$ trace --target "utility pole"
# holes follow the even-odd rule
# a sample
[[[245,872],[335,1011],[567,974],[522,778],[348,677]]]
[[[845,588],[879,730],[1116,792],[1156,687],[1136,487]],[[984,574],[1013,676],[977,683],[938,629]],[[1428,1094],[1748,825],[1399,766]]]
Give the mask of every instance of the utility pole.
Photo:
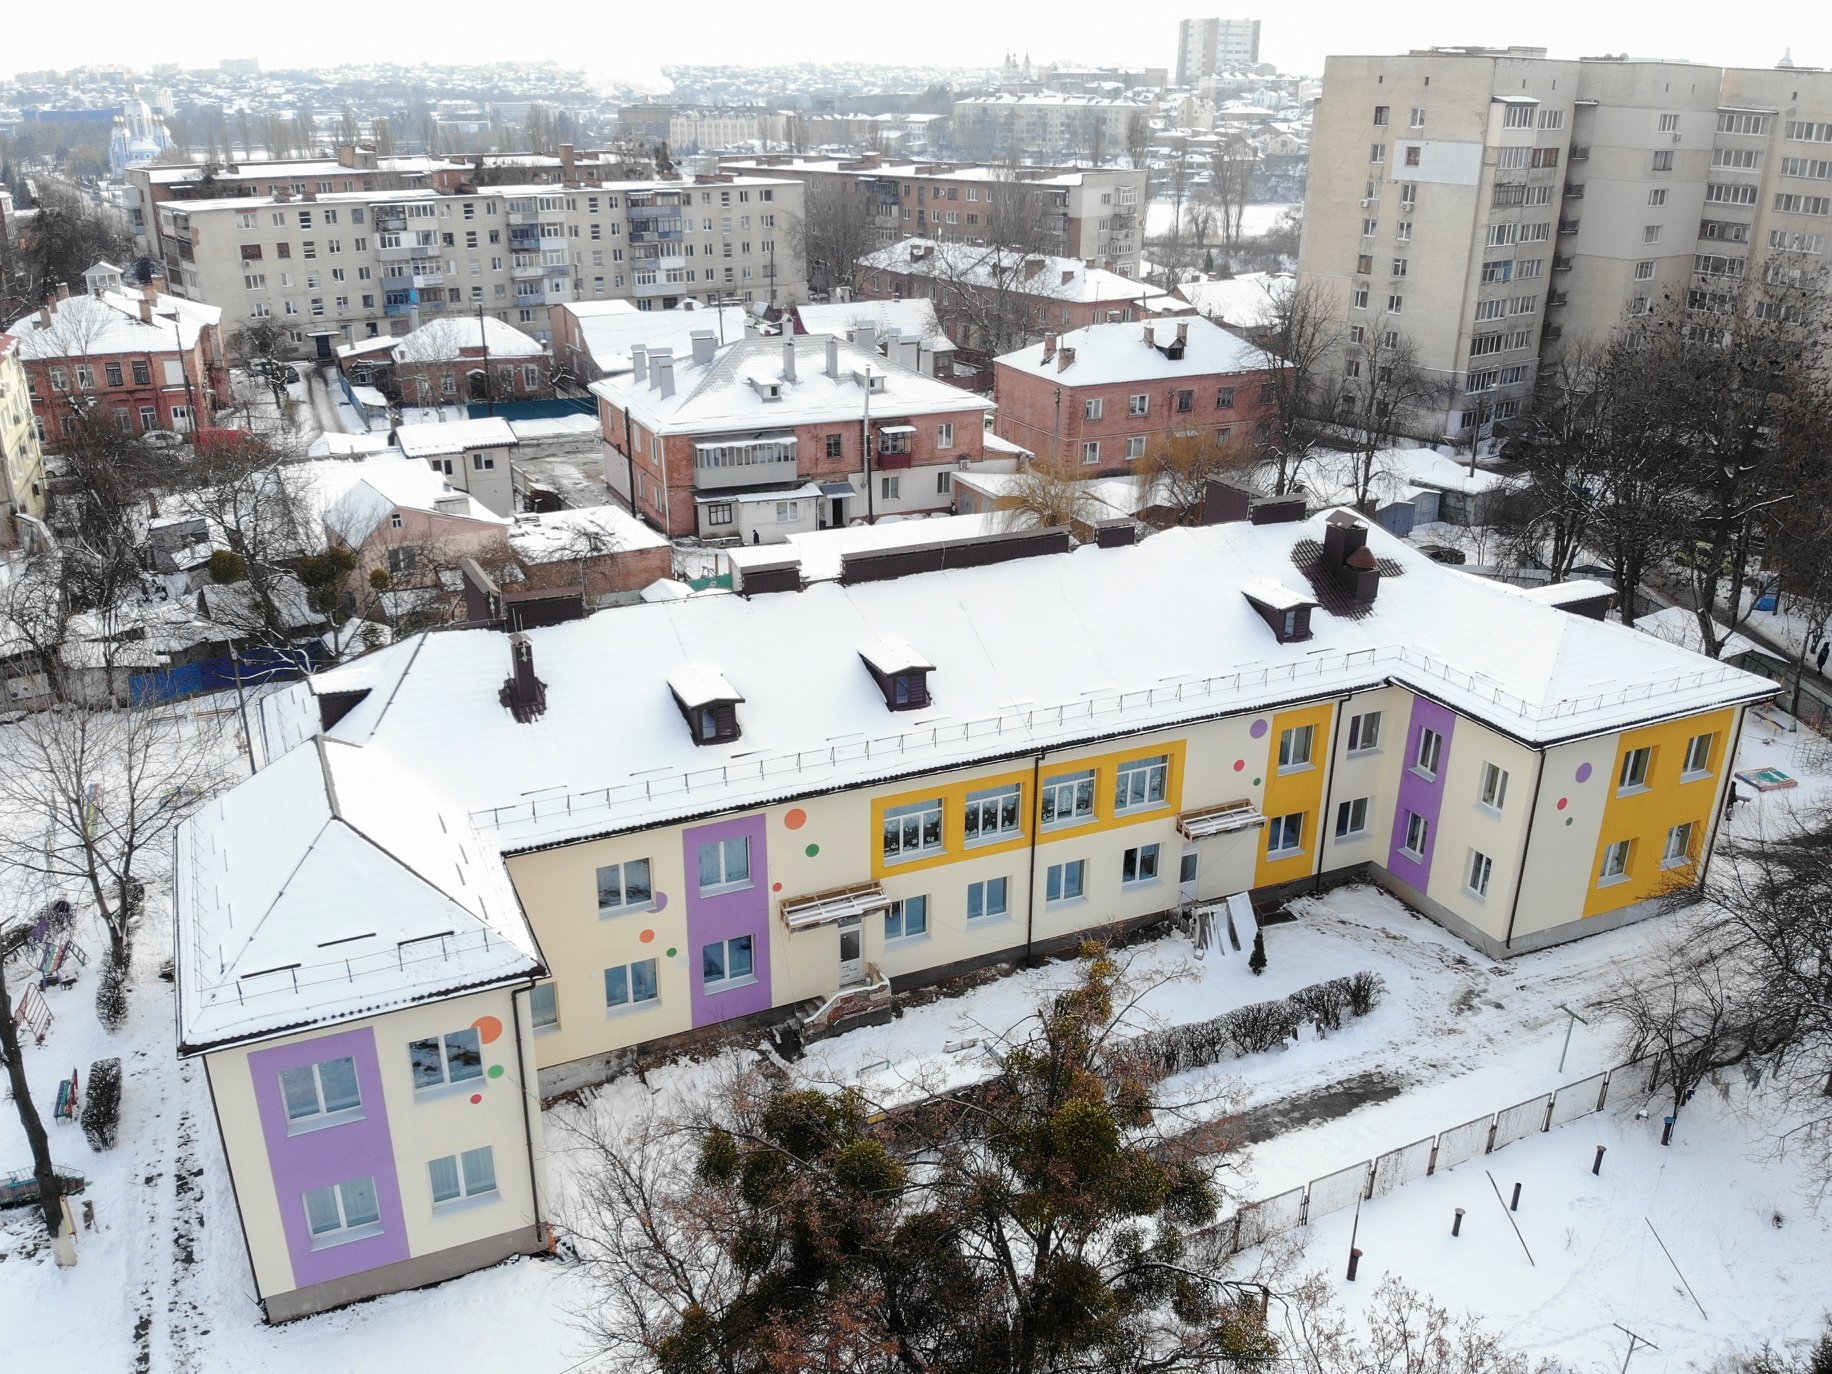
[[[493,390],[490,370],[486,328],[482,304],[477,307],[476,316],[479,326],[487,415],[494,416]]]

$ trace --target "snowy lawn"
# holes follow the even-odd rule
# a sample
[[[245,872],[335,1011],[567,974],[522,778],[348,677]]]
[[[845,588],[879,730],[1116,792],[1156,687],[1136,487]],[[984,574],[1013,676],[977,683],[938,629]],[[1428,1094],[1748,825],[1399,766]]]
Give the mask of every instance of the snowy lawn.
[[[1662,1346],[1634,1356],[1637,1373],[1682,1369],[1736,1345],[1808,1332],[1829,1300],[1820,1267],[1832,1234],[1795,1162],[1773,1155],[1774,1122],[1735,1111],[1748,1090],[1735,1078],[1728,1102],[1708,1088],[1685,1113],[1672,1149],[1658,1147],[1659,1111],[1637,1123],[1635,1096],[1618,1090],[1607,1110],[1402,1189],[1363,1208],[1361,1283],[1340,1283],[1353,1212],[1331,1215],[1296,1238],[1353,1303],[1364,1301],[1387,1269],[1451,1305],[1485,1312],[1516,1347],[1585,1367],[1619,1369],[1626,1339],[1609,1324],[1618,1320]],[[79,1266],[57,1271],[28,1211],[0,1212],[0,1322],[7,1367],[251,1371],[276,1374],[414,1363],[457,1370],[500,1368],[562,1374],[587,1355],[567,1315],[590,1296],[564,1264],[532,1259],[275,1329],[261,1325],[201,1069],[174,1061],[171,987],[156,976],[169,944],[169,892],[150,889],[128,1025],[111,1037],[95,1025],[93,969],[48,999],[56,1018],[44,1049],[28,1053],[33,1087],[46,1114],[59,1078],[111,1054],[125,1063],[120,1146],[95,1155],[73,1123],[51,1125],[56,1161],[88,1174],[98,1230],[78,1233]],[[1659,923],[1648,923],[1497,965],[1374,889],[1352,887],[1299,903],[1299,921],[1267,927],[1268,971],[1255,979],[1237,952],[1195,960],[1189,940],[1175,934],[1124,952],[1139,979],[1166,979],[1141,1002],[1137,1026],[1187,1022],[1365,968],[1386,979],[1387,997],[1371,1015],[1320,1041],[1310,1032],[1287,1050],[1228,1061],[1170,1084],[1207,1103],[1202,1112],[1287,1129],[1229,1159],[1222,1181],[1237,1198],[1260,1198],[1603,1069],[1614,1062],[1606,1028],[1576,1025],[1564,1073],[1557,1070],[1568,1017],[1651,944]],[[855,1082],[888,1101],[985,1074],[980,1040],[1021,1020],[1040,993],[1069,981],[1071,965],[1052,964],[906,1009],[894,1022],[819,1042],[791,1071],[805,1082]],[[564,1122],[577,1113],[637,1114],[696,1096],[754,1050],[649,1067],[548,1115],[549,1175],[562,1202],[575,1182]],[[1740,766],[1777,765],[1803,778],[1799,790],[1768,794],[1740,809],[1735,829],[1832,793],[1832,774],[1779,714],[1751,719]],[[1482,1171],[1525,1186],[1519,1222],[1537,1265],[1528,1266]],[[0,1169],[29,1162],[9,1103],[0,1112]],[[1642,1219],[1652,1219],[1709,1315],[1701,1319]],[[1610,1146],[1601,1179],[1587,1172],[1597,1143]],[[1460,1240],[1447,1236],[1454,1206],[1469,1209]],[[0,897],[36,902],[35,890]]]
[[[1241,216],[1241,233],[1243,238],[1255,238],[1267,234],[1286,211],[1297,207],[1290,203],[1257,203],[1244,206]],[[1149,204],[1147,212],[1146,237],[1154,239],[1168,237],[1174,226],[1175,208],[1169,200],[1154,200]],[[1186,216],[1190,207],[1187,203],[1185,207]]]

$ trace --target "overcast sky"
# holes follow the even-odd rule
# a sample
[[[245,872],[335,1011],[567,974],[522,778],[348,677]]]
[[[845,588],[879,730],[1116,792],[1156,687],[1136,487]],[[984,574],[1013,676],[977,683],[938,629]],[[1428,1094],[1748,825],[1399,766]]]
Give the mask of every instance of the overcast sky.
[[[222,57],[253,56],[271,68],[393,58],[445,62],[544,59],[637,79],[667,64],[871,60],[995,65],[1008,47],[1040,61],[1174,66],[1177,21],[1192,9],[1178,0],[1049,0],[961,6],[956,20],[947,0],[915,6],[874,0],[709,0],[677,5],[611,3],[541,5],[524,12],[495,0],[449,0],[421,16],[327,5],[269,5],[193,0],[178,23],[161,22],[140,0],[78,0],[79,23],[63,7],[32,0],[3,0],[0,17],[0,70],[63,69],[86,63],[212,65]],[[1395,52],[1435,44],[1539,45],[1559,58],[1614,53],[1770,67],[1790,45],[1800,65],[1832,64],[1832,6],[1823,1],[1729,9],[1692,0],[1549,0],[1536,6],[1472,6],[1463,0],[1415,0],[1403,6],[1333,3],[1302,5],[1263,5],[1262,58],[1288,71],[1319,72],[1326,54]]]

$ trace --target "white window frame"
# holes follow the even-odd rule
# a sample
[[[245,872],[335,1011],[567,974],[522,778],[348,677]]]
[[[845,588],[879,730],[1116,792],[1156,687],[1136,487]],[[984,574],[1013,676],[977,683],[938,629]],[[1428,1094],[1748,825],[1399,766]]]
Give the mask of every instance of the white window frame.
[[[1122,858],[1121,883],[1123,889],[1133,889],[1156,884],[1161,878],[1162,845],[1154,842],[1144,844],[1125,850]]]
[[[1696,822],[1687,821],[1671,827],[1668,832],[1661,867],[1665,870],[1688,866],[1692,863],[1692,842],[1696,827]]]
[[[1649,790],[1648,777],[1652,770],[1653,746],[1644,746],[1625,753],[1619,772],[1617,794],[1622,795],[1636,794]]]
[[[963,821],[965,828],[965,844],[969,847],[999,842],[1023,836],[1023,792],[1021,784],[1012,783],[971,791],[967,794]]]
[[[559,1012],[556,982],[549,980],[535,984],[531,990],[530,1003],[530,1018],[533,1029],[536,1035],[558,1030],[561,1024]],[[547,1015],[543,1016],[542,1001],[545,1001]]]
[[[1610,844],[1605,848],[1597,885],[1601,887],[1615,885],[1628,881],[1630,877],[1629,867],[1632,857],[1632,839],[1624,839]]]
[[[701,896],[745,889],[754,885],[749,836],[734,836],[721,840],[703,842],[698,845],[695,876]],[[716,881],[707,882],[704,877],[706,870],[706,858],[709,850],[716,850],[719,856],[718,871],[720,875]],[[745,871],[737,876],[732,876],[735,870],[730,858],[732,845],[741,845]]]
[[[445,1090],[461,1088],[483,1080],[484,1072],[481,1036],[476,1028],[466,1027],[451,1032],[423,1037],[409,1043],[410,1066],[416,1094],[436,1094]],[[439,1078],[421,1082],[420,1068],[413,1059],[414,1046],[436,1045],[439,1055]],[[462,1063],[457,1066],[465,1072],[454,1073],[453,1054],[454,1040],[461,1050],[468,1050],[467,1058],[474,1057],[474,1063]]]
[[[602,975],[607,1014],[616,1015],[659,1002],[659,959],[652,957],[647,959],[636,959],[624,964],[606,966]],[[637,969],[648,965],[650,981],[648,995],[638,997],[637,992]],[[623,998],[614,1002],[611,997],[611,973],[621,972],[623,976]]]
[[[1099,420],[1103,418],[1104,406],[1104,399],[1100,397],[1090,397],[1085,401],[1084,410],[1084,418],[1088,420]]]
[[[353,1056],[345,1055],[296,1066],[278,1073],[288,1136],[304,1134],[365,1118],[359,1072]],[[355,1101],[335,1107],[328,1105],[323,1070],[327,1065],[348,1064],[351,1081],[355,1089]],[[309,1075],[309,1085],[315,1104],[313,1109],[296,1113],[288,1086],[289,1075],[296,1082],[302,1082],[301,1075]]]
[[[1168,804],[1168,753],[1124,762],[1116,769],[1115,814],[1120,815],[1162,807]]]
[[[1303,836],[1305,813],[1300,811],[1269,818],[1267,826],[1267,839],[1266,856],[1269,860],[1286,859],[1303,853]]]
[[[310,1247],[314,1251],[332,1248],[382,1234],[384,1229],[380,1211],[380,1195],[372,1175],[307,1190],[301,1194],[301,1207],[305,1214]],[[314,1198],[330,1201],[339,1225],[333,1228],[319,1228],[314,1220],[312,1202]],[[352,1201],[348,1191],[366,1186],[373,1215],[358,1214],[358,1219],[352,1219]]]
[[[1279,745],[1278,770],[1281,775],[1306,770],[1313,766],[1315,728],[1313,724],[1292,727],[1281,731]]]
[[[596,871],[599,916],[608,917],[652,910],[654,906],[652,874],[652,864],[648,858],[626,860],[619,863],[599,866]],[[606,890],[606,874],[614,871],[617,875],[615,883],[618,900],[607,903],[604,899]],[[642,878],[639,886],[632,884],[629,870],[640,866]]]
[[[1146,417],[1149,413],[1149,393],[1135,393],[1128,396],[1128,417]]]
[[[882,855],[884,862],[893,864],[946,853],[945,800],[937,797],[886,808],[883,814]]]
[[[930,927],[927,893],[893,900],[884,913],[884,939],[887,946],[897,945],[928,939]],[[912,916],[917,928],[911,929]]]
[[[436,1212],[445,1212],[500,1199],[500,1195],[491,1146],[487,1145],[427,1161],[429,1191]],[[449,1166],[453,1190],[441,1197],[440,1166]]]
[[[967,920],[970,925],[999,920],[1010,916],[1009,901],[1010,883],[1007,877],[1001,876],[970,883],[967,890]],[[996,890],[998,904],[995,909],[991,904]]]
[[[1485,900],[1492,880],[1493,862],[1492,858],[1473,848],[1470,852],[1470,861],[1465,874],[1465,894],[1480,900]]]
[[[1505,806],[1506,793],[1509,776],[1508,771],[1491,762],[1485,761],[1482,766],[1479,780],[1478,803],[1482,808],[1496,815],[1500,815]]]
[[[1715,733],[1705,733],[1689,738],[1681,777],[1682,782],[1696,781],[1712,776],[1711,765]]]
[[[1337,806],[1334,831],[1334,838],[1338,841],[1348,841],[1365,838],[1370,834],[1371,798],[1366,796],[1342,801]]]
[[[1098,818],[1095,798],[1098,776],[1094,769],[1084,769],[1044,778],[1040,789],[1039,810],[1040,822],[1044,829],[1051,830],[1089,823]],[[1065,793],[1072,803],[1066,814],[1060,809],[1059,800]]]
[[[1422,726],[1414,759],[1411,765],[1411,771],[1431,781],[1436,781],[1440,773],[1442,762],[1443,734],[1429,727]]]
[[[1049,866],[1046,873],[1046,903],[1051,906],[1059,906],[1086,900],[1086,878],[1087,860],[1075,859]]]
[[[1379,748],[1383,713],[1381,709],[1357,714],[1351,717],[1348,736],[1347,753],[1354,755],[1376,752]]]
[[[1415,810],[1407,813],[1404,840],[1401,847],[1401,852],[1417,861],[1423,862],[1425,855],[1425,851],[1430,842],[1430,819]]]

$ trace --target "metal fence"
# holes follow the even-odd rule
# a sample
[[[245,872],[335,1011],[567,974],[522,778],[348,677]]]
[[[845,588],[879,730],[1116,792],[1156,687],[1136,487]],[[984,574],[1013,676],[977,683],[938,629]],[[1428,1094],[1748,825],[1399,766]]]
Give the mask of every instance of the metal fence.
[[[1383,1196],[1406,1184],[1481,1157],[1514,1142],[1603,1110],[1613,1082],[1624,1093],[1639,1094],[1651,1089],[1655,1065],[1646,1059],[1586,1078],[1395,1149],[1316,1178],[1307,1185],[1239,1208],[1237,1215],[1220,1224],[1236,1253],[1364,1200]]]

